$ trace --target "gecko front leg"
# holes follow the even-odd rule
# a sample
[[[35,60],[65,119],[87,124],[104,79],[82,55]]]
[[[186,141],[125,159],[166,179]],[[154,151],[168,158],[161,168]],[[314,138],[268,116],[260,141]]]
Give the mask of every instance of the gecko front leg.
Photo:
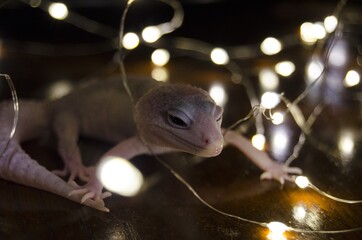
[[[266,153],[255,148],[248,139],[247,139],[240,134],[234,131],[224,129],[224,138],[226,144],[230,144],[236,147],[241,151],[255,164],[265,172],[259,177],[262,179],[273,179],[279,181],[283,185],[286,179],[288,181],[293,181],[293,178],[288,174],[296,174],[300,175],[303,171],[299,168],[295,167],[290,167],[285,165],[279,164],[272,160]]]
[[[77,142],[78,142],[79,132],[78,122],[76,118],[72,115],[68,113],[62,113],[55,116],[53,125],[55,133],[57,137],[58,143],[58,151],[62,158],[64,163],[64,168],[61,170],[53,170],[53,173],[59,176],[64,177],[69,176],[68,182],[72,182],[77,177],[86,183],[89,179],[91,169],[89,167],[85,167],[82,163],[80,151]]]
[[[97,168],[100,164],[102,160],[111,157],[121,157],[125,159],[130,159],[138,155],[150,153],[149,148],[143,144],[143,142],[136,136],[122,141],[116,145],[103,155],[98,163],[96,168],[90,168],[89,174],[89,178],[87,184],[81,187],[75,185],[77,189],[70,192],[70,195],[82,195],[82,202],[90,198],[94,200],[101,200],[111,195],[109,192],[102,193],[103,188],[102,184],[98,178],[97,173]],[[160,152],[157,148],[156,151],[158,153]],[[75,183],[73,181],[73,187]]]

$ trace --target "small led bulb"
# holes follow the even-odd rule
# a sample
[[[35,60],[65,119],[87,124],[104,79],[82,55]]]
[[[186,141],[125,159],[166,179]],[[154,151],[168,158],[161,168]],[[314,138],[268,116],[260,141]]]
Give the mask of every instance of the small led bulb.
[[[275,221],[268,223],[267,226],[273,236],[282,236],[284,232],[288,230],[289,229],[288,226],[287,226],[283,223]]]
[[[99,165],[97,169],[97,177],[101,182],[109,191],[114,192],[123,196],[133,196],[137,194],[140,190],[143,184],[143,176],[141,172],[132,164],[126,159],[119,157],[114,156],[110,156],[103,159]]]
[[[299,187],[303,189],[309,186],[309,179],[307,177],[303,176],[298,176],[297,178],[296,176],[295,182],[297,185]]]

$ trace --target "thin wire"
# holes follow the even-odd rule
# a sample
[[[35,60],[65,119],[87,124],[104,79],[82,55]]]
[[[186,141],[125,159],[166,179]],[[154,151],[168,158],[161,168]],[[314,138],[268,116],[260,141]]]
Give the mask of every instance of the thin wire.
[[[234,123],[229,126],[226,130],[224,134],[226,134],[226,132],[231,130],[235,128],[240,124],[248,120],[255,115],[253,114],[260,109],[260,106],[258,105],[254,105],[247,115],[244,117],[238,120]]]
[[[362,200],[349,200],[336,197],[329,194],[321,190],[317,187],[316,186],[309,182],[309,187],[314,190],[318,192],[320,194],[335,201],[336,201],[344,203],[353,204],[362,203]]]
[[[134,100],[133,95],[129,87],[127,77],[124,63],[124,59],[125,55],[123,49],[124,49],[123,46],[122,40],[123,42],[125,24],[126,16],[131,5],[134,1],[135,0],[128,0],[127,3],[126,7],[123,13],[120,24],[119,39],[119,61],[120,71],[122,79],[123,85],[129,97],[133,107],[134,105]]]
[[[11,93],[12,97],[13,105],[14,112],[13,123],[9,137],[9,138],[5,146],[0,155],[0,159],[2,158],[8,147],[14,135],[16,130],[19,117],[19,105],[17,93],[10,76],[6,74],[0,74],[1,79],[2,78],[5,78],[9,86]]]
[[[259,226],[266,227],[268,223],[261,222],[249,219],[243,218],[239,216],[224,212],[224,211],[218,209],[210,204],[200,196],[194,188],[180,175],[169,165],[165,162],[159,157],[155,154],[153,153],[151,148],[149,148],[152,153],[153,156],[166,168],[172,173],[172,175],[176,177],[180,182],[186,186],[189,190],[199,201],[212,210],[218,213],[228,217],[240,220],[246,222],[259,225]]]

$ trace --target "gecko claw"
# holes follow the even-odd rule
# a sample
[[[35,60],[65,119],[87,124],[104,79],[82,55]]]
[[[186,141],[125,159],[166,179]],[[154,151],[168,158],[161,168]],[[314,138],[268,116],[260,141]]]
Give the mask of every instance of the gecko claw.
[[[108,191],[107,191],[103,193],[102,192],[101,199],[104,199],[108,197],[112,196],[112,193]]]
[[[95,195],[95,193],[93,192],[89,192],[87,193],[82,197],[81,202],[82,203],[83,203],[88,199],[90,199],[94,197]]]

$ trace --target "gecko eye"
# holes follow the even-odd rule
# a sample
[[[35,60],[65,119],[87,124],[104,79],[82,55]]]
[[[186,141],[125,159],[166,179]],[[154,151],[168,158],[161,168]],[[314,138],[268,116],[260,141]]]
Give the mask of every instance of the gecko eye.
[[[180,111],[176,110],[172,110],[168,112],[168,122],[169,122],[171,126],[178,128],[186,128],[190,127],[191,123],[191,122],[190,118]]]

